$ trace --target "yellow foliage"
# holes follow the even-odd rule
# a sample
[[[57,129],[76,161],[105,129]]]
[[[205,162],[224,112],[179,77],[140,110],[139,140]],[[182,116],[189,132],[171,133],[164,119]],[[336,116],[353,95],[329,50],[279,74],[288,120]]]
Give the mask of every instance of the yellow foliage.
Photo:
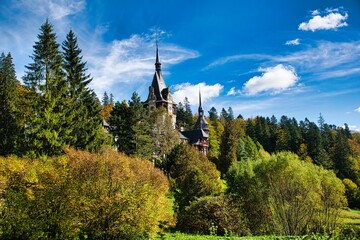
[[[98,155],[66,148],[66,155],[55,158],[37,160],[17,159],[13,157],[0,158],[0,191],[2,198],[0,202],[0,209],[4,214],[4,218],[0,220],[0,224],[6,227],[0,232],[0,236],[6,236],[10,238],[37,238],[41,235],[45,238],[73,238],[82,235],[86,235],[91,238],[113,238],[120,239],[132,237],[153,237],[159,230],[159,222],[172,222],[172,217],[170,209],[171,203],[167,196],[169,188],[167,178],[148,161],[128,157],[109,149],[103,149]]]

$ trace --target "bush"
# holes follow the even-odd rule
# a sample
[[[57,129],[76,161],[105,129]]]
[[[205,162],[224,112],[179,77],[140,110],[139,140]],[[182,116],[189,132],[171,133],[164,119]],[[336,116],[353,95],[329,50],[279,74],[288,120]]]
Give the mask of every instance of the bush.
[[[0,234],[2,239],[61,239],[85,236],[92,239],[137,239],[153,237],[159,230],[159,223],[171,221],[170,203],[167,197],[168,189],[168,183],[166,177],[148,161],[128,157],[110,150],[104,150],[99,154],[95,154],[67,149],[65,156],[43,160],[30,161],[25,159],[0,158],[0,183],[1,203]]]
[[[180,212],[194,200],[200,197],[211,195],[217,195],[221,193],[223,189],[223,184],[220,178],[220,173],[216,168],[215,164],[209,161],[204,154],[200,152],[193,147],[185,144],[181,144],[174,148],[170,155],[167,163],[171,180],[171,187],[174,193],[174,196]]]
[[[326,170],[313,164],[301,161],[297,155],[289,152],[280,152],[267,159],[260,159],[256,161],[239,162],[230,169],[228,176],[228,188],[229,192],[236,195],[243,201],[252,232],[274,232],[284,235],[297,235],[304,234],[308,231],[318,232],[322,233],[324,231],[328,233],[335,230],[340,207],[346,206],[345,189],[340,179],[336,178],[335,174],[331,171]]]
[[[184,211],[179,214],[177,226],[179,230],[187,233],[198,234],[207,234],[226,235],[230,234],[243,235],[250,233],[245,221],[242,213],[239,207],[228,197],[221,195],[222,196],[210,197],[203,197],[191,203],[190,206],[186,207]]]

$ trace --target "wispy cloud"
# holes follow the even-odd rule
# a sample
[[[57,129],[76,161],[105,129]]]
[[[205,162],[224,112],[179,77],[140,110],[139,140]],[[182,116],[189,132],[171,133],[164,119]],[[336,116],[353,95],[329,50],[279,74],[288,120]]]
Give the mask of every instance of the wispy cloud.
[[[269,60],[273,58],[273,56],[264,54],[240,54],[238,55],[234,55],[230,56],[222,57],[214,61],[201,70],[204,70],[202,71],[208,70],[212,68],[218,67],[224,65],[228,63],[244,60],[263,60],[267,59]]]
[[[61,39],[64,39],[65,35],[70,29],[69,17],[80,13],[85,9],[86,5],[85,0],[9,0],[7,4],[0,4],[0,12],[9,20],[0,24],[0,28],[2,31],[2,35],[0,39],[0,51],[11,52],[13,56],[18,78],[21,78],[24,72],[24,66],[31,60],[27,57],[32,54],[32,46],[34,45],[40,26],[44,23],[47,18],[54,24],[55,30],[58,36],[61,35]],[[79,29],[80,24],[78,23],[74,29]]]
[[[300,45],[300,40],[301,39],[297,38],[293,40],[290,40],[286,41],[285,45]]]
[[[233,87],[227,92],[227,96],[231,96],[239,94],[241,94],[241,90],[237,90],[235,89],[237,88]]]
[[[359,107],[355,109],[355,111],[360,113],[360,107]]]
[[[299,78],[296,74],[295,69],[291,66],[285,66],[281,64],[274,67],[264,68],[260,68],[258,71],[263,72],[261,76],[257,76],[253,77],[246,82],[243,87],[244,92],[249,95],[255,95],[262,92],[269,91],[273,93],[278,93],[286,90],[295,85]]]
[[[75,14],[82,11],[85,7],[86,3],[85,0],[21,0],[16,2],[15,2],[14,6],[31,12],[36,15],[41,16],[47,16],[52,19],[59,20],[69,15]]]
[[[348,16],[347,12],[342,12],[344,13],[339,12],[339,9],[327,9],[326,11],[326,15],[322,16],[319,10],[316,10],[312,12],[312,17],[309,21],[301,23],[298,28],[300,30],[308,31],[325,30],[335,30],[341,27],[344,27],[348,25],[346,21],[348,17]]]
[[[114,40],[110,45],[106,46],[98,52],[91,52],[90,55],[85,55],[89,65],[89,70],[92,74],[93,77],[92,86],[98,94],[102,94],[104,91],[116,88],[120,88],[122,84],[129,84],[136,85],[142,82],[149,82],[154,71],[155,55],[155,42],[146,35],[136,34],[127,39]],[[160,50],[160,57],[163,65],[163,69],[169,69],[171,65],[177,64],[188,59],[195,58],[200,55],[197,51],[186,49],[172,44],[162,43]]]
[[[108,42],[103,41],[103,35],[108,31],[109,27],[106,23],[91,27],[83,20],[87,18],[84,12],[86,0],[9,0],[9,4],[0,6],[0,11],[10,17],[10,22],[0,26],[3,34],[0,40],[0,51],[11,52],[13,56],[18,78],[23,77],[25,66],[32,60],[28,57],[32,54],[35,41],[41,25],[48,17],[53,26],[58,37],[57,41],[61,43],[70,29],[74,31],[79,41],[79,45],[83,51],[84,59],[87,63],[88,71],[93,78],[91,86],[100,97],[105,91],[112,92],[116,99],[129,98],[132,91],[146,91],[154,71],[155,54],[154,31],[160,34],[161,39],[160,48],[160,58],[165,70],[164,75],[168,74],[170,67],[191,58],[199,57],[199,52],[173,44],[167,40],[171,35],[158,27],[151,29],[146,33],[138,33],[123,39],[118,39]]]
[[[218,83],[213,85],[207,85],[207,84],[203,82],[197,84],[193,84],[186,82],[188,83],[184,83],[176,85],[173,88],[174,93],[173,94],[173,98],[176,103],[181,102],[183,102],[184,98],[187,97],[190,103],[194,105],[198,104],[199,91],[200,89],[201,93],[202,102],[206,102],[216,97],[218,97],[223,89],[222,85]]]
[[[346,76],[346,74],[352,74],[357,73],[358,69],[357,64],[360,60],[360,41],[348,42],[336,42],[320,41],[314,46],[304,50],[298,51],[285,55],[252,54],[242,54],[223,57],[211,63],[206,67],[207,69],[217,67],[232,62],[247,60],[256,60],[266,66],[272,66],[277,64],[292,65],[299,71],[304,73],[326,74],[330,71],[336,73],[332,77],[341,76]]]

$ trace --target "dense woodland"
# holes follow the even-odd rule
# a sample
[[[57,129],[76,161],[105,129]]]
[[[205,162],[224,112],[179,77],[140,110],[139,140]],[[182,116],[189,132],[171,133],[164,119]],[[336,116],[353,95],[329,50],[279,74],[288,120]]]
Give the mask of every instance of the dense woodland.
[[[241,115],[235,118],[231,108],[222,109],[219,114],[213,106],[208,112],[210,153],[207,157],[188,144],[180,144],[179,129],[193,129],[197,116],[191,112],[191,106],[187,99],[177,105],[177,129],[173,129],[170,118],[164,109],[157,109],[150,112],[145,108],[138,94],[134,92],[130,100],[114,103],[114,96],[105,92],[101,102],[89,85],[92,79],[87,69],[74,32],[70,31],[60,45],[52,26],[47,20],[41,27],[21,83],[17,78],[11,55],[2,53],[0,59],[0,239],[130,239],[153,238],[165,231],[175,230],[190,233],[226,235],[254,235],[275,234],[280,235],[329,234],[344,234],[342,225],[338,220],[339,212],[342,207],[360,208],[360,133],[351,133],[347,125],[337,126],[326,123],[321,113],[316,124],[306,119],[301,121],[285,116],[280,118],[259,116],[245,120]],[[104,129],[104,120],[110,125]]]

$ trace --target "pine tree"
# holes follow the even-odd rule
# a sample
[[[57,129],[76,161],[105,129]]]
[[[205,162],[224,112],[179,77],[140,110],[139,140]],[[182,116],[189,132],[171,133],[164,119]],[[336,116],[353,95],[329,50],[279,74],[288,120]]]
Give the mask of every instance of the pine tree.
[[[105,91],[103,96],[102,101],[103,106],[108,105],[110,102],[109,97],[106,91]]]
[[[18,124],[18,120],[16,116],[16,112],[18,96],[18,90],[17,88],[18,82],[16,78],[15,69],[10,52],[6,57],[3,52],[0,57],[0,137],[0,155],[6,155],[11,154],[16,152],[18,142],[17,142],[20,132],[20,128]]]
[[[63,148],[66,144],[66,136],[70,135],[71,131],[66,124],[66,109],[68,106],[66,95],[67,87],[64,77],[64,73],[62,69],[62,57],[59,49],[59,45],[56,41],[56,35],[51,24],[47,20],[41,27],[38,36],[38,40],[33,47],[35,51],[31,57],[33,62],[26,66],[27,70],[23,80],[26,85],[36,96],[32,104],[34,111],[33,115],[27,120],[25,131],[30,153],[38,155],[52,155],[61,153]]]
[[[134,135],[131,141],[134,147],[133,152],[134,155],[138,155],[149,159],[153,156],[153,140],[151,137],[151,127],[150,123],[149,114],[147,110],[143,105],[138,94],[134,92],[129,103],[131,115],[131,128]]]
[[[72,134],[69,140],[70,145],[80,149],[90,150],[91,151],[96,149],[105,141],[103,133],[102,135],[101,118],[100,113],[101,107],[93,90],[89,89],[88,86],[92,79],[86,72],[87,71],[86,64],[82,59],[82,51],[78,46],[77,39],[73,31],[70,30],[65,40],[62,45],[64,61],[64,69],[68,86],[68,94],[71,104],[67,115],[68,125],[71,129]]]
[[[109,100],[110,104],[114,104],[114,97],[112,93],[110,93],[110,95]]]
[[[112,134],[113,134],[115,141],[115,145],[117,146],[117,150],[124,153],[129,155],[133,153],[133,148],[131,139],[132,139],[134,135],[132,130],[130,126],[131,126],[131,115],[130,108],[125,101],[120,102],[116,102],[114,107],[111,112],[109,123],[113,128]]]

